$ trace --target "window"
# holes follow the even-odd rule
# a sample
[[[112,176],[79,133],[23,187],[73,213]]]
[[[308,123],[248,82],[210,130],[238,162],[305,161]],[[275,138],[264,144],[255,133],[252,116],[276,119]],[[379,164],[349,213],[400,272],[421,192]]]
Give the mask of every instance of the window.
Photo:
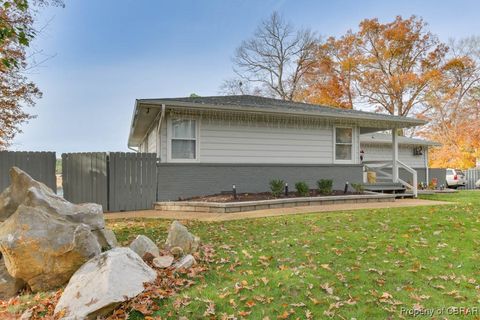
[[[173,119],[171,123],[171,159],[178,160],[195,160],[197,155],[196,154],[197,137],[196,130],[196,121],[191,119]]]
[[[335,130],[335,160],[342,161],[351,161],[352,159],[353,133],[353,128],[348,128],[336,127]]]

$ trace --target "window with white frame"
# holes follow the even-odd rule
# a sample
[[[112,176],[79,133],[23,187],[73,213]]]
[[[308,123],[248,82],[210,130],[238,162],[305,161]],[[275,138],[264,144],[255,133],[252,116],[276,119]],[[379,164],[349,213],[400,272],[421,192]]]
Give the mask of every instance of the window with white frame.
[[[171,124],[171,159],[176,160],[195,160],[197,156],[196,153],[197,138],[196,129],[196,120],[190,119],[172,119]]]
[[[335,127],[335,161],[352,161],[353,137],[353,129],[345,127]]]

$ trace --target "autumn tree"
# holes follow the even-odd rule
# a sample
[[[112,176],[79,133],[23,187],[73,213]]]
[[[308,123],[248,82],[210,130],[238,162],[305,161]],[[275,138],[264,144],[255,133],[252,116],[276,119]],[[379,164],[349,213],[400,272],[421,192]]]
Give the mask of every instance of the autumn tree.
[[[358,37],[349,31],[347,34],[337,39],[333,37],[328,38],[324,43],[317,43],[314,54],[314,60],[309,69],[304,76],[302,88],[297,96],[299,100],[306,102],[349,109],[353,109],[355,100],[357,96],[355,89],[355,80],[357,76],[360,56],[358,52]]]
[[[41,92],[33,82],[29,81],[25,73],[29,65],[29,60],[26,51],[36,34],[34,23],[35,14],[37,9],[50,4],[57,5],[64,5],[60,0],[54,0],[50,1],[42,0],[31,1],[25,0],[0,0],[0,7],[0,121],[0,149],[6,148],[17,133],[20,132],[20,125],[33,117],[25,109],[24,107],[33,106],[36,99],[41,98]]]
[[[430,164],[435,167],[453,167],[466,168],[474,166],[476,157],[480,157],[480,37],[471,37],[457,41],[453,40],[449,43],[450,50],[445,58],[441,70],[441,76],[434,81],[426,97],[426,103],[427,107],[419,116],[430,122],[418,133],[427,138],[442,143],[441,147],[433,149],[430,155]]]
[[[360,108],[366,106],[373,106],[378,111],[382,111],[394,115],[405,116],[419,111],[424,107],[425,94],[432,83],[440,74],[440,66],[447,49],[426,27],[426,23],[420,18],[413,16],[407,19],[398,16],[393,22],[382,23],[375,19],[365,19],[359,25],[359,30],[355,32],[350,31],[345,35],[339,38],[330,38],[318,47],[316,53],[316,60],[317,72],[308,76],[302,95],[306,97],[307,101],[323,101],[331,105],[352,108]]]
[[[260,95],[273,97],[285,100],[293,100],[298,92],[301,81],[313,62],[313,56],[316,39],[314,33],[307,29],[297,30],[283,19],[278,13],[274,12],[270,17],[259,25],[252,38],[244,41],[237,49],[233,58],[234,66],[234,71],[237,77],[228,80],[221,86],[221,92],[229,94],[238,93],[243,94],[252,92]]]

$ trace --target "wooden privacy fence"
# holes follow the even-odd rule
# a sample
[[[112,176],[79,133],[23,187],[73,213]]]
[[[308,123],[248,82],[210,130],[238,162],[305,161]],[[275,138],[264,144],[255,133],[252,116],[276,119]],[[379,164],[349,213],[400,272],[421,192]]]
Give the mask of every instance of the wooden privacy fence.
[[[75,203],[92,202],[101,204],[105,211],[118,211],[150,209],[157,198],[157,159],[155,153],[127,153],[117,152],[103,153],[68,153],[62,155],[63,186],[65,199]]]
[[[18,167],[29,174],[33,178],[45,184],[55,192],[57,191],[55,170],[56,166],[56,156],[55,152],[34,152],[12,151],[0,151],[0,192],[10,185],[9,169],[14,166]]]
[[[72,153],[62,154],[62,177],[63,195],[65,199],[74,203],[78,203],[91,202],[101,204],[106,211],[108,207],[107,153],[98,152],[96,153]]]
[[[157,159],[155,153],[111,153],[107,158],[109,161],[108,171],[109,189],[109,198],[108,211],[136,210],[143,209],[151,209],[157,197]]]
[[[467,182],[466,189],[474,189],[476,188],[475,184],[480,178],[480,169],[478,168],[472,168],[474,169],[469,169],[464,171],[466,176]]]

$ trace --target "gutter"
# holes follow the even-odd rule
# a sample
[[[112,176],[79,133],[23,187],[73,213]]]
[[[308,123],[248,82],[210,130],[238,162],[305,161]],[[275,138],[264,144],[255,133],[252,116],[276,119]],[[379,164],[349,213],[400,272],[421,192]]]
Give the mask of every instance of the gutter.
[[[240,108],[237,106],[219,105],[203,104],[172,101],[164,101],[160,100],[156,101],[142,100],[137,100],[144,105],[149,105],[153,107],[158,107],[161,105],[167,104],[172,107],[186,107],[196,109],[208,109],[222,111],[250,112],[263,114],[267,113],[272,114],[280,114],[292,116],[315,116],[329,118],[343,118],[353,120],[367,120],[391,122],[401,124],[409,124],[405,127],[423,125],[427,123],[426,121],[418,119],[381,114],[370,113],[359,111],[359,113],[355,113],[337,112],[318,112],[314,113],[305,111],[287,112],[283,110],[266,109],[260,110],[257,108],[249,106]]]

